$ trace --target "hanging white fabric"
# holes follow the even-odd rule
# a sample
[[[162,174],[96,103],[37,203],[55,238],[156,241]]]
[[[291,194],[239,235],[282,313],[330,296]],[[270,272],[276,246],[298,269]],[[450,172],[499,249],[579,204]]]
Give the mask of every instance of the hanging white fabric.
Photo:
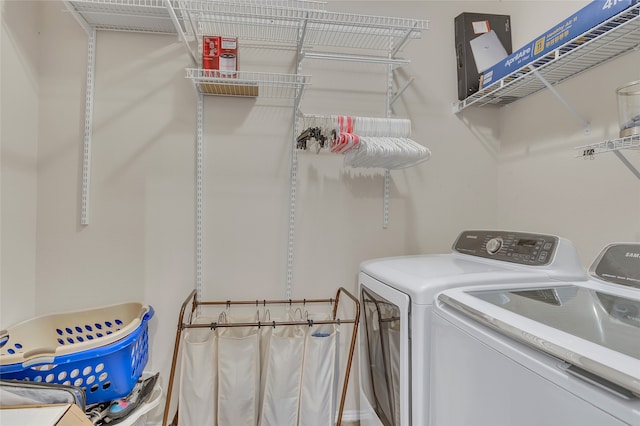
[[[302,377],[300,392],[299,426],[332,426],[335,421],[337,386],[337,380],[339,365],[338,355],[339,351],[339,329],[336,325],[309,326],[306,333]]]
[[[305,343],[305,332],[299,326],[272,328],[270,334],[264,356],[262,376],[263,392],[259,426],[298,426],[300,391]]]
[[[258,421],[258,409],[260,389],[260,334],[257,327],[230,327],[219,329],[218,346],[218,407],[217,414],[218,426],[255,426]],[[253,319],[237,322],[253,322]]]
[[[180,413],[178,420],[178,426],[215,425],[217,414],[216,410],[217,404],[217,342],[217,332],[204,328],[194,328],[186,329],[183,335],[183,346],[181,367],[179,401],[178,401]],[[198,317],[192,323],[211,323],[214,319],[206,317]]]

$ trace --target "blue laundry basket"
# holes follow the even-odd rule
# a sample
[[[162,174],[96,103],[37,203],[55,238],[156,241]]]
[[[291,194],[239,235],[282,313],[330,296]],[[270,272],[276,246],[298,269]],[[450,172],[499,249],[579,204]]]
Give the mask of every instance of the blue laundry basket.
[[[108,401],[128,395],[141,375],[148,360],[148,323],[154,313],[152,306],[136,303],[128,303],[96,309],[44,316],[32,319],[0,332],[0,380],[20,380],[71,385],[85,389],[87,405]]]

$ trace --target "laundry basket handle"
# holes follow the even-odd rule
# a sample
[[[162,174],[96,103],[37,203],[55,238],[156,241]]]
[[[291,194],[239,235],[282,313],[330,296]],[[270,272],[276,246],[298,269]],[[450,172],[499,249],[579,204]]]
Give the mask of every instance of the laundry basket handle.
[[[38,348],[24,353],[23,357],[25,360],[22,364],[23,367],[30,367],[35,365],[46,364],[50,364],[54,362],[56,352],[56,348]]]
[[[155,311],[151,305],[148,305],[148,310],[145,311],[144,316],[143,314],[140,320],[143,323],[153,317]]]

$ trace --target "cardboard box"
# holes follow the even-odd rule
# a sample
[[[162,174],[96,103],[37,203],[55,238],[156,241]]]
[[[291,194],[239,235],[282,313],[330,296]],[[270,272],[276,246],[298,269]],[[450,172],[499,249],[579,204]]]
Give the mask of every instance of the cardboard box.
[[[532,62],[565,45],[576,41],[575,39],[610,18],[624,11],[640,1],[640,0],[595,0],[577,12],[534,39],[523,47],[515,51],[506,58],[483,73],[480,86],[483,89],[505,77],[523,68]],[[577,40],[583,42],[588,40]]]
[[[509,55],[512,51],[511,27],[510,16],[490,14],[465,12],[454,18],[458,88],[458,99],[463,100],[470,95],[478,91],[481,73]]]
[[[203,68],[210,70],[217,70],[216,77],[236,77],[238,69],[238,44],[236,38],[217,36],[203,36]]]
[[[206,83],[202,83],[199,87],[203,93],[226,96],[247,97],[257,97],[259,94],[259,88],[257,84],[228,84]]]
[[[47,405],[37,405],[6,407],[0,408],[0,423],[3,426],[93,426],[93,424],[79,407],[74,404],[51,404]]]

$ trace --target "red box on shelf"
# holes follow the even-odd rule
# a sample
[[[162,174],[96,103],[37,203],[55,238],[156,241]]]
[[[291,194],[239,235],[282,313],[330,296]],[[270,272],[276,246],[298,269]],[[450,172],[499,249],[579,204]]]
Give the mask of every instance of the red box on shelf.
[[[238,69],[238,47],[237,38],[217,36],[203,36],[203,68],[209,70],[217,70],[219,73],[214,73],[216,77],[225,77],[236,78]]]

